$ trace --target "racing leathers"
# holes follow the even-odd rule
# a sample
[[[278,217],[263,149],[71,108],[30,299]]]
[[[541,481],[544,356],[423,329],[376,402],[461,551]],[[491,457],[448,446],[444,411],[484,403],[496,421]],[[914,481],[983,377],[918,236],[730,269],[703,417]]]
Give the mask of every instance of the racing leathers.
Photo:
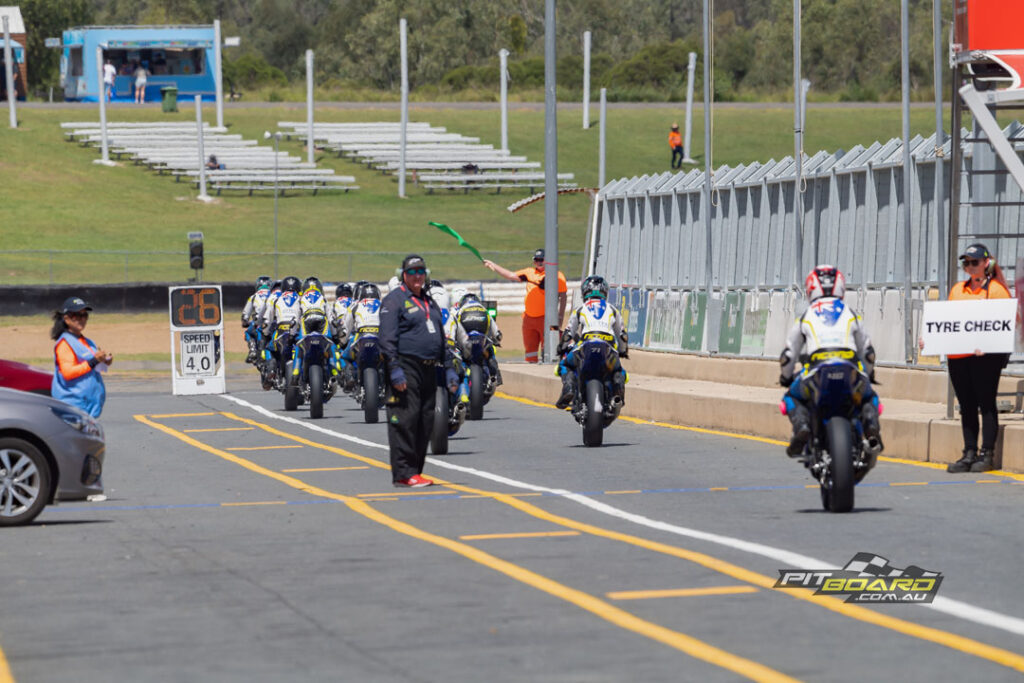
[[[496,385],[502,385],[502,380],[495,353],[495,347],[500,344],[502,335],[496,321],[491,318],[487,309],[480,301],[469,297],[459,308],[454,310],[452,317],[454,321],[456,343],[462,355],[463,360],[467,362],[471,361],[472,343],[472,337],[478,334],[483,335],[492,343],[487,346],[485,359],[490,376],[496,377]]]
[[[614,389],[612,400],[620,406],[624,403],[624,392],[626,380],[626,374],[618,358],[628,358],[628,336],[622,324],[622,316],[615,307],[608,303],[606,299],[595,296],[587,300],[570,314],[567,328],[563,332],[558,350],[562,357],[556,370],[563,380],[562,393],[556,403],[556,407],[563,409],[569,407],[578,391],[576,368],[576,350],[581,342],[591,339],[601,340],[610,344],[618,353],[612,373],[612,381]]]
[[[322,291],[315,287],[310,287],[299,297],[299,311],[298,340],[310,333],[319,333],[329,338],[330,309]],[[337,355],[332,347],[329,353],[329,361],[332,377],[337,377],[340,369]],[[297,376],[301,370],[296,362],[293,366],[293,373]]]
[[[875,353],[861,319],[841,298],[828,296],[815,299],[790,330],[786,346],[780,357],[780,384],[789,388],[782,400],[794,431],[786,453],[792,457],[799,457],[811,435],[810,412],[808,407],[809,391],[802,380],[814,365],[810,362],[815,352],[822,350],[853,351],[859,368],[866,377],[853,397],[861,405],[861,420],[868,447],[875,454],[882,451],[878,414],[878,398],[871,386],[874,376]]]
[[[259,331],[260,325],[259,316],[266,303],[271,291],[270,286],[263,286],[255,291],[248,299],[241,315],[241,322],[245,332],[245,338],[248,349],[247,363],[252,363],[256,361],[260,343],[260,336]]]
[[[343,337],[343,322],[345,317],[352,305],[353,301],[352,297],[344,296],[335,299],[331,308],[330,323],[332,336],[336,344],[343,348],[348,339]]]
[[[263,330],[264,336],[270,340],[270,345],[277,358],[279,371],[283,371],[286,363],[292,358],[295,337],[298,333],[301,310],[300,295],[293,291],[282,291],[271,306],[269,299]]]
[[[378,336],[380,331],[380,314],[381,300],[374,298],[365,298],[353,302],[344,313],[339,328],[339,335],[346,345],[344,351],[341,355],[343,368],[343,386],[347,392],[354,389],[357,381],[354,354],[354,348],[359,339],[366,335]]]

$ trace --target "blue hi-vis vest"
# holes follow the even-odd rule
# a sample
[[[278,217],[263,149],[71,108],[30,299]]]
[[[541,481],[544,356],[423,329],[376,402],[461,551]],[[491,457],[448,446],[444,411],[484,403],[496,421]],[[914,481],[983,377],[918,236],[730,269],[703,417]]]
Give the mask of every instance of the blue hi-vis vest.
[[[80,377],[70,380],[64,378],[57,363],[56,356],[56,345],[66,340],[74,352],[79,363],[93,358],[96,345],[89,339],[76,337],[66,331],[57,341],[55,347],[55,369],[51,389],[52,397],[79,408],[95,418],[100,416],[105,400],[105,386],[100,372],[95,368]]]

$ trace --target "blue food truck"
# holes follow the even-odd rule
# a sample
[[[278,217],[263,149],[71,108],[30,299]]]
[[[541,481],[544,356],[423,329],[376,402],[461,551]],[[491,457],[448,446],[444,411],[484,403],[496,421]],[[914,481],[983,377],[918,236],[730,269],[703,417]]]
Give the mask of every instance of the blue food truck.
[[[116,71],[112,100],[129,102],[135,99],[135,73],[140,66],[148,72],[145,88],[145,101],[158,101],[161,97],[161,89],[170,86],[178,88],[178,97],[192,99],[196,94],[209,101],[215,100],[214,25],[186,26],[162,26],[88,26],[72,28],[63,32],[62,41],[61,77],[65,100],[96,102],[101,92],[98,81],[96,47],[103,47],[104,61],[110,61]]]

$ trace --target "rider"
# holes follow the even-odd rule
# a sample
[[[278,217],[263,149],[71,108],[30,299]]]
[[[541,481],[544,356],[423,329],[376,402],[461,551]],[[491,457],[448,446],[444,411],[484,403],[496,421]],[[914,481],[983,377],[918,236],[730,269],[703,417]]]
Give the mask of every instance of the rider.
[[[362,280],[356,287],[354,295],[355,299],[343,318],[341,335],[349,341],[342,356],[345,362],[343,373],[343,385],[346,390],[350,390],[355,387],[356,381],[354,361],[354,348],[359,339],[366,335],[379,336],[381,296],[379,288],[374,284]]]
[[[562,355],[557,371],[563,380],[562,392],[556,403],[556,407],[563,409],[570,406],[577,391],[576,361],[575,352],[580,342],[590,339],[599,339],[607,342],[618,351],[618,358],[628,358],[628,335],[623,327],[621,313],[607,301],[609,289],[608,283],[601,276],[591,275],[585,279],[581,286],[582,304],[571,313],[558,350]],[[627,375],[617,358],[612,373],[613,392],[612,402],[622,406]]]
[[[807,405],[809,390],[801,382],[812,367],[804,361],[816,351],[824,348],[854,350],[859,368],[870,378],[855,392],[854,399],[861,404],[861,420],[869,451],[876,456],[882,449],[877,396],[871,387],[874,375],[875,352],[861,319],[843,300],[845,292],[845,278],[838,269],[830,265],[818,265],[806,277],[805,286],[809,307],[790,329],[786,346],[780,357],[780,384],[789,388],[782,400],[794,431],[786,453],[792,457],[800,456],[811,435],[810,412]]]
[[[263,331],[264,336],[271,339],[271,347],[278,350],[278,367],[283,370],[285,364],[292,356],[293,344],[297,333],[300,314],[300,300],[299,291],[301,284],[297,277],[289,276],[282,280],[281,292],[274,302],[271,308],[268,300],[269,311],[266,316]]]
[[[486,352],[486,360],[490,375],[496,377],[497,386],[503,384],[495,353],[495,347],[500,345],[502,335],[496,321],[491,318],[487,309],[475,293],[466,291],[460,298],[453,316],[456,324],[456,341],[462,352],[464,360],[469,360],[470,346],[470,333],[478,333],[483,335],[492,342]]]
[[[337,344],[344,346],[346,340],[341,338],[341,331],[343,318],[353,302],[353,287],[352,283],[344,282],[337,285],[335,292],[335,300],[332,306],[330,320],[332,336]]]
[[[464,412],[469,401],[468,388],[465,378],[465,370],[457,340],[457,325],[451,304],[451,299],[442,282],[433,279],[429,284],[427,293],[440,309],[442,314],[443,327],[446,339],[449,357],[452,362],[453,368],[460,379],[456,411]]]
[[[247,363],[256,362],[259,339],[257,321],[259,313],[265,305],[271,291],[272,279],[268,276],[259,276],[256,282],[254,293],[248,299],[241,315],[242,326],[245,330],[245,338],[248,349]]]

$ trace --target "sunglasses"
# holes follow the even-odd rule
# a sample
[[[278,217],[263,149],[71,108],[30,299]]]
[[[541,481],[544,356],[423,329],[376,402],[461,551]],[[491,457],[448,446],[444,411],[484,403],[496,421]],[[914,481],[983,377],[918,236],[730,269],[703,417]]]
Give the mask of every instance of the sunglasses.
[[[73,319],[86,319],[90,316],[88,312],[83,311],[81,312],[72,312],[65,314],[69,317]]]
[[[426,275],[426,268],[413,268],[405,271],[408,275]]]
[[[543,259],[541,258],[534,258],[533,261],[535,263],[543,263]]]
[[[960,259],[964,267],[971,266],[971,267],[978,266],[982,261],[978,259]]]

